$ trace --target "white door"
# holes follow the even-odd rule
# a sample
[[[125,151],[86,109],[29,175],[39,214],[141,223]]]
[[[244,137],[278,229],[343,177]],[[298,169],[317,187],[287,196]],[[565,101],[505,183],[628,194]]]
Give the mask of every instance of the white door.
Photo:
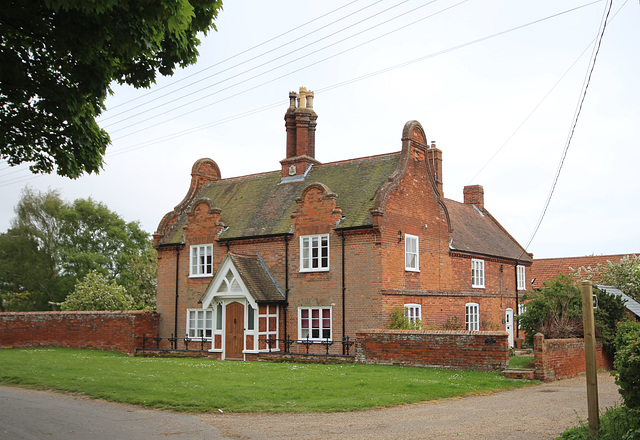
[[[513,317],[513,309],[509,308],[507,310],[506,308],[505,323],[506,327],[505,330],[507,331],[508,335],[508,341],[509,347],[513,347],[514,345],[514,340]]]

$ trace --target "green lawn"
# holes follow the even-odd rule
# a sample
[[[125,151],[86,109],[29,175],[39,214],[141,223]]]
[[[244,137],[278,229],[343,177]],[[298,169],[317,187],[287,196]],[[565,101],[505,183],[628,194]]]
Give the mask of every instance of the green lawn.
[[[44,348],[46,349],[0,349],[0,383],[80,393],[92,397],[156,408],[195,412],[211,412],[219,409],[230,412],[323,412],[348,411],[410,403],[523,386],[534,381],[504,379],[498,372],[485,372],[361,365],[332,365],[252,362],[212,361],[207,359],[131,357],[117,353],[101,351]]]
[[[534,356],[511,356],[509,359],[509,368],[534,368]]]

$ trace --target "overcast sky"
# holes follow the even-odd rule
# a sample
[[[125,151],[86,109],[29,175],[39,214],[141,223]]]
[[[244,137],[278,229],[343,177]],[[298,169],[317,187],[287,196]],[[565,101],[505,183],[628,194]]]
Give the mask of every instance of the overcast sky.
[[[316,136],[316,158],[323,163],[400,150],[403,125],[410,120],[420,121],[427,135],[443,152],[444,197],[461,201],[464,185],[484,185],[486,209],[524,246],[528,244],[541,215],[570,136],[570,143],[559,179],[543,221],[527,250],[539,258],[640,252],[638,227],[640,183],[636,176],[640,157],[640,6],[637,1],[614,1],[577,125],[570,135],[609,2],[581,0],[546,0],[324,1],[320,2],[244,0],[226,2],[216,23],[218,31],[203,37],[198,63],[144,90],[115,86],[99,124],[112,135],[102,173],[73,181],[56,176],[31,176],[26,166],[11,168],[0,162],[0,231],[7,230],[22,189],[28,185],[38,190],[59,189],[66,200],[93,197],[129,221],[138,220],[146,231],[153,233],[164,214],[172,210],[187,193],[192,163],[205,156],[216,160],[224,178],[280,169],[285,153],[284,115],[290,91],[303,86],[315,91],[314,108],[319,115]]]

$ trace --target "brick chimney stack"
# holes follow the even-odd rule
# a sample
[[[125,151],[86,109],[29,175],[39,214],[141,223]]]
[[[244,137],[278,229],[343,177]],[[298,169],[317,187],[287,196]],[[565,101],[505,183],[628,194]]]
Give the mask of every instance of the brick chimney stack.
[[[438,191],[441,197],[444,197],[443,190],[442,165],[442,151],[436,147],[436,142],[431,140],[431,144],[427,151],[427,159],[429,167],[432,173],[437,186]]]
[[[464,204],[472,204],[482,211],[484,208],[484,191],[482,185],[474,185],[470,186],[464,186]]]
[[[286,151],[287,157],[280,162],[282,166],[281,172],[283,178],[291,178],[295,176],[303,176],[308,169],[315,163],[319,163],[315,158],[315,134],[317,115],[313,109],[313,103],[314,93],[301,86],[299,93],[291,92],[289,94],[290,103],[284,117],[287,136]]]

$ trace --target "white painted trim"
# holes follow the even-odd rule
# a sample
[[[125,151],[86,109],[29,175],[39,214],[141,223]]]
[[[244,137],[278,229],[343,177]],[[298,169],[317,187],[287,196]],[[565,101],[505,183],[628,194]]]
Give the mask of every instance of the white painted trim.
[[[415,235],[405,234],[405,252],[404,256],[405,260],[405,271],[420,272],[420,262],[419,241],[419,237]],[[415,240],[416,250],[415,249],[416,262],[415,260],[416,265],[415,267],[407,266],[407,256],[408,252],[407,247],[409,240]]]
[[[320,234],[304,235],[299,237],[299,272],[325,272],[330,270],[331,250],[330,236],[327,232],[326,234]],[[325,236],[327,240],[327,266],[325,267],[311,268],[313,267],[304,268],[303,247],[303,242],[305,238],[311,240],[316,237],[320,240]],[[311,255],[310,254],[308,258],[310,266],[312,260]],[[309,247],[309,252],[311,252],[312,246]],[[317,248],[321,251],[322,245]],[[322,256],[320,256],[319,258],[321,263]]]

